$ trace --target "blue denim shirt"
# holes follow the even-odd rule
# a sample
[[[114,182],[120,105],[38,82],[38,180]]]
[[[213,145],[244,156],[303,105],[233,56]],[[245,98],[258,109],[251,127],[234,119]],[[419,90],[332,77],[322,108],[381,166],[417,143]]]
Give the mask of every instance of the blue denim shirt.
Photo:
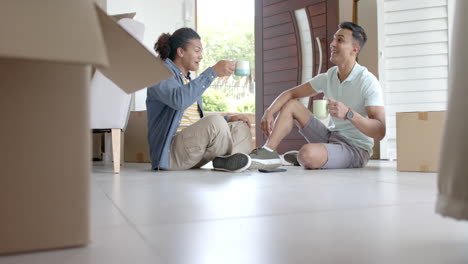
[[[169,168],[170,164],[170,148],[172,140],[178,128],[185,109],[197,101],[203,117],[202,95],[212,82],[217,76],[215,72],[211,67],[206,70],[198,77],[184,85],[182,71],[176,66],[172,60],[166,58],[165,62],[166,66],[174,73],[174,77],[163,81],[147,89],[147,97],[146,101],[148,121],[148,139],[153,169],[164,168]]]

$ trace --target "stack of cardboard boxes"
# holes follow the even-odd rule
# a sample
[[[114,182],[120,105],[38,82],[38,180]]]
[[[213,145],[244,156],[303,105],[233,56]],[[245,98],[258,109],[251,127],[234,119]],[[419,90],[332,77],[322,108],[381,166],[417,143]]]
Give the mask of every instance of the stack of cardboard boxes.
[[[132,111],[130,115],[127,127],[124,134],[125,136],[124,145],[124,158],[125,162],[150,163],[151,161],[149,154],[149,146],[147,138],[147,111]]]
[[[89,185],[91,153],[89,114],[89,85],[92,64],[124,90],[130,93],[170,77],[169,71],[164,67],[163,63],[102,11],[95,6],[92,0],[70,0],[14,1],[3,1],[0,10],[0,33],[2,37],[0,48],[0,119],[2,123],[0,181],[0,254],[85,245],[89,240]]]

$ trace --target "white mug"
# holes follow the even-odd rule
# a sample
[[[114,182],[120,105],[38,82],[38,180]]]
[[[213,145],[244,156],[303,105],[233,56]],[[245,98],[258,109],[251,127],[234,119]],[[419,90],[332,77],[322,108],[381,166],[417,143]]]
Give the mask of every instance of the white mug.
[[[329,114],[328,107],[328,100],[314,100],[313,103],[313,113],[315,117],[319,119],[323,119],[327,118]]]
[[[250,74],[250,68],[249,61],[236,61],[236,64],[234,74],[238,76],[249,76]]]

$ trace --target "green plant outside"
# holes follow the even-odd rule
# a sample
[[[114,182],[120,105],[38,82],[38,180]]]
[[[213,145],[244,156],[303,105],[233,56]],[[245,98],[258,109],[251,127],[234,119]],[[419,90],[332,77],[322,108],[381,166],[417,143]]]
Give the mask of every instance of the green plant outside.
[[[203,102],[204,110],[210,112],[233,112],[250,113],[255,112],[255,98],[253,95],[239,99],[240,100],[231,99],[221,92],[214,90],[208,90],[203,94],[202,98]]]
[[[231,23],[227,22],[220,25],[210,26],[204,26],[198,29],[204,48],[203,55],[203,59],[200,63],[200,72],[222,60],[240,60],[249,61],[252,75],[255,73],[254,65],[255,59],[255,50],[254,27],[253,21],[241,21],[243,22]],[[210,88],[202,96],[205,111],[216,112],[255,112],[255,96],[251,95],[237,100],[232,98],[220,91]],[[234,80],[239,80],[240,76],[233,76]]]

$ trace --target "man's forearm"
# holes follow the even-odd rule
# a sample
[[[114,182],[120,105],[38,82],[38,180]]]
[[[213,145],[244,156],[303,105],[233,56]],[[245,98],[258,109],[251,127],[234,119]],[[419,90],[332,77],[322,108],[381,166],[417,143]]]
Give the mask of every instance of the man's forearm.
[[[270,106],[267,110],[273,114],[279,111],[283,105],[292,99],[297,99],[309,96],[311,96],[318,93],[311,87],[310,83],[305,83],[303,84],[295,87],[281,93]]]
[[[354,116],[354,117],[350,120],[353,125],[363,133],[368,136],[373,138],[379,141],[384,138],[384,137],[386,133],[386,128],[384,122],[374,119],[364,117],[358,113],[354,111],[353,110]]]
[[[267,109],[266,111],[268,111],[272,113],[273,114],[279,111],[285,103],[287,103],[292,97],[290,92],[289,90],[280,94]]]

